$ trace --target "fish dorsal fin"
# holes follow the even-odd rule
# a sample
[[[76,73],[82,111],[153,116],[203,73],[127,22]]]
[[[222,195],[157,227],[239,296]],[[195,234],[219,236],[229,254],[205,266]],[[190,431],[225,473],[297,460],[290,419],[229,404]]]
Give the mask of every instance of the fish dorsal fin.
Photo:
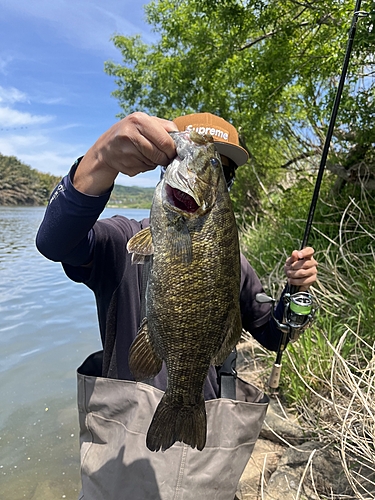
[[[140,264],[144,262],[146,256],[153,255],[154,249],[150,227],[148,227],[141,230],[137,233],[129,240],[127,244],[127,248],[128,252],[132,254],[132,263]]]

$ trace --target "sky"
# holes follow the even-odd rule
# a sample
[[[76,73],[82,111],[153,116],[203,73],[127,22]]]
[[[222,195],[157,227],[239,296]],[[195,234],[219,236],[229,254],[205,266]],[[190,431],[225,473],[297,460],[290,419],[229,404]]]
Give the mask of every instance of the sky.
[[[76,158],[84,154],[102,133],[118,120],[116,116],[121,110],[116,99],[110,95],[116,88],[114,78],[104,73],[104,62],[110,60],[121,63],[121,53],[114,47],[111,37],[115,34],[129,35],[140,34],[144,42],[152,42],[154,36],[149,25],[145,23],[143,6],[147,0],[0,0],[0,154],[15,156],[24,163],[37,170],[59,176],[65,175]],[[121,173],[116,182],[120,184],[147,187],[155,186],[159,178],[159,172],[155,171],[130,178]]]

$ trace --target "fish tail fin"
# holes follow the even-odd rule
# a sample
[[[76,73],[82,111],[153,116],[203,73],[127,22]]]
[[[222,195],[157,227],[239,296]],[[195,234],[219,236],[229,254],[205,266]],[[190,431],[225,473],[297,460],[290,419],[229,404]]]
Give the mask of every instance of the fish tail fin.
[[[146,445],[151,451],[166,450],[172,446],[177,441],[181,441],[201,451],[204,447],[206,442],[207,420],[204,399],[202,395],[199,401],[195,404],[183,407],[172,404],[170,396],[166,392],[157,407],[148,431],[146,439]]]

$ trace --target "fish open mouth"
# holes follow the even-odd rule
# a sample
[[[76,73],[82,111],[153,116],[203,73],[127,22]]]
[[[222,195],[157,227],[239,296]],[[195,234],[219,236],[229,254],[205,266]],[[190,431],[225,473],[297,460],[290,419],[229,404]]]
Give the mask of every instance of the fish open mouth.
[[[179,209],[189,213],[193,213],[200,207],[196,202],[193,197],[182,191],[176,188],[174,188],[167,184],[166,187],[166,191],[168,198],[169,203]]]

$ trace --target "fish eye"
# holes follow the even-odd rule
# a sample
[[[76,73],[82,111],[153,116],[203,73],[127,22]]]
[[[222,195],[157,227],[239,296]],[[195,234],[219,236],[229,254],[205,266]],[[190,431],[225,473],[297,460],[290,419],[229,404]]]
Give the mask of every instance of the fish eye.
[[[219,162],[217,158],[213,157],[210,161],[212,166],[215,167],[217,167],[219,164]]]

